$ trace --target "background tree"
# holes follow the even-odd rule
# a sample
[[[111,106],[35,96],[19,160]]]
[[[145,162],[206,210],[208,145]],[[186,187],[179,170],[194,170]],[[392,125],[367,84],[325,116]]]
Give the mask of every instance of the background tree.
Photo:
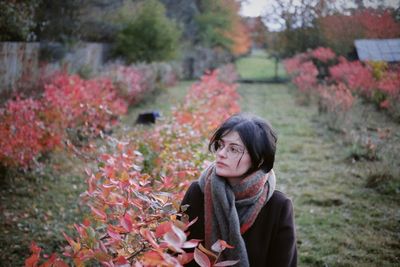
[[[36,36],[34,32],[37,23],[35,17],[35,13],[36,9],[42,1],[40,0],[23,0],[21,1],[0,1],[0,41],[32,41],[36,40]]]
[[[318,26],[327,46],[331,47],[337,54],[348,55],[354,50],[354,41],[357,39],[375,39],[396,38],[400,38],[400,23],[394,20],[394,9],[377,9],[368,8],[360,10],[352,10],[350,14],[345,14],[337,13],[323,17],[317,19]]]
[[[274,53],[278,54],[281,57],[286,57],[291,56],[299,52],[303,52],[309,48],[314,48],[321,45],[323,41],[320,37],[318,29],[315,24],[315,19],[328,11],[330,0],[303,0],[299,1],[291,0],[275,0],[272,5],[272,11],[266,14],[263,18],[268,22],[280,25],[281,29],[275,40],[277,45],[272,45],[274,48]]]
[[[221,47],[237,55],[243,53],[247,52],[250,46],[250,38],[242,20],[238,13],[241,3],[234,0],[201,0],[199,3],[199,8],[200,14],[195,17],[198,24],[199,32],[197,42],[210,47]]]
[[[142,61],[147,62],[167,60],[172,59],[176,56],[178,49],[178,43],[180,35],[180,32],[176,24],[171,20],[166,17],[164,5],[156,0],[147,0],[142,2],[136,15],[135,15],[130,22],[129,20],[123,30],[118,35],[116,41],[115,54],[122,56],[129,62],[138,62]]]
[[[239,16],[240,2],[233,0],[225,0],[224,5],[227,9],[230,23],[230,27],[225,31],[223,33],[224,36],[231,40],[232,44],[229,50],[236,56],[247,53],[249,50],[251,45],[251,41],[249,32],[246,27],[243,17]]]
[[[40,4],[36,7],[36,30],[35,30],[39,40],[54,41],[67,41],[73,39],[80,39],[79,24],[80,22],[78,18],[80,9],[82,4],[82,0],[52,1],[54,0],[40,0]]]
[[[253,47],[264,48],[266,48],[267,45],[268,29],[264,23],[261,16],[257,16],[259,17],[246,17],[245,19],[246,27],[248,31],[250,34],[250,38],[252,42]]]

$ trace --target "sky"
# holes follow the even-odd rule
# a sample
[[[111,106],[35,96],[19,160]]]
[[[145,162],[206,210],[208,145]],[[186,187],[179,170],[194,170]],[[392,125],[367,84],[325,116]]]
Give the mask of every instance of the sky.
[[[263,0],[247,0],[242,4],[242,8],[241,9],[240,14],[244,16],[254,17],[259,16],[262,14],[263,10],[265,10],[267,6],[268,2],[269,1]]]
[[[253,17],[262,16],[268,8],[268,4],[269,6],[270,4],[268,0],[248,0],[243,2],[241,7],[240,14],[241,15],[247,17]],[[282,27],[278,24],[269,22],[263,22],[268,26],[269,30],[274,31],[280,30],[281,28]]]

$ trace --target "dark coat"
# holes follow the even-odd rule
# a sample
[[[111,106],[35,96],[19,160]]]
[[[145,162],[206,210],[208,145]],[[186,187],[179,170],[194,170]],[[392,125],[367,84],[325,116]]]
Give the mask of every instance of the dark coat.
[[[279,267],[292,266],[297,266],[297,254],[292,202],[281,191],[275,191],[271,198],[261,210],[254,223],[243,235],[251,267],[258,267],[275,266]],[[188,239],[200,239],[204,240],[204,196],[197,181],[194,181],[191,185],[185,195],[181,205],[190,205],[185,213],[189,215],[190,221],[198,217],[198,221],[193,224],[189,229],[190,233]],[[198,266],[194,260],[186,266]],[[229,244],[234,246],[236,244]]]

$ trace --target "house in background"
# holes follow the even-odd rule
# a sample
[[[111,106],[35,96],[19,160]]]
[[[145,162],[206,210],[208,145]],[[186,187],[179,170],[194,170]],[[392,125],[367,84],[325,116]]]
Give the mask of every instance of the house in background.
[[[359,60],[362,61],[383,61],[391,63],[400,62],[400,39],[360,39],[354,41],[355,46]]]

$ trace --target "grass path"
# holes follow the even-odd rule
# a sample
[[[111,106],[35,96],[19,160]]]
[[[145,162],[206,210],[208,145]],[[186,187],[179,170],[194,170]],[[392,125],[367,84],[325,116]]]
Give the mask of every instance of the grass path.
[[[294,204],[298,238],[299,266],[399,266],[400,253],[399,238],[399,207],[398,196],[385,196],[365,186],[365,174],[363,168],[346,160],[347,150],[332,138],[327,138],[330,134],[317,117],[317,111],[315,106],[308,107],[297,105],[293,93],[286,85],[242,85],[239,89],[242,99],[241,103],[242,111],[252,112],[269,120],[278,133],[278,146],[275,170],[278,178],[277,187],[291,197]]]

